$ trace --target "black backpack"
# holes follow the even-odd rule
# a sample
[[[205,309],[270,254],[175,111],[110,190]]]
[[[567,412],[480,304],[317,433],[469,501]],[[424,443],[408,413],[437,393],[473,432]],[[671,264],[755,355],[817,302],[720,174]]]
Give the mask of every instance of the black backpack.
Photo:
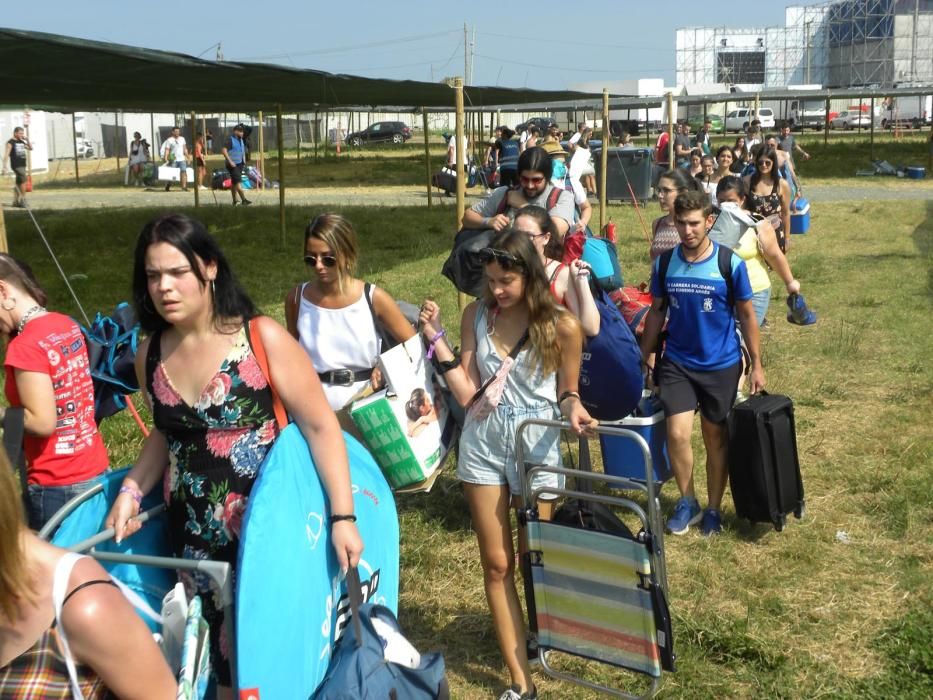
[[[463,228],[456,234],[451,252],[442,269],[442,274],[450,280],[459,291],[476,298],[482,297],[485,287],[484,265],[479,261],[479,251],[489,245],[496,232],[491,229],[473,229]],[[549,211],[555,206],[563,190],[555,187],[550,191],[545,208]],[[508,192],[506,192],[499,204],[496,215],[505,213],[508,207]]]

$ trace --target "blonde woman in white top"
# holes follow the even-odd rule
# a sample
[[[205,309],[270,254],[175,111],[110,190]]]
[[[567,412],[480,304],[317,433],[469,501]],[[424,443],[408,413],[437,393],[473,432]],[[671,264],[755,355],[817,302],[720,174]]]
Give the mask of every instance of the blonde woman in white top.
[[[351,223],[339,214],[325,213],[316,217],[306,228],[304,244],[304,261],[312,273],[310,281],[300,284],[289,292],[285,300],[285,312],[288,331],[296,338],[309,355],[320,378],[329,403],[336,412],[383,385],[382,378],[374,369],[378,355],[387,348],[382,347],[382,337],[386,334],[399,343],[415,335],[415,330],[388,293],[353,276],[358,257],[357,237]],[[337,412],[343,426],[349,425],[343,414]]]

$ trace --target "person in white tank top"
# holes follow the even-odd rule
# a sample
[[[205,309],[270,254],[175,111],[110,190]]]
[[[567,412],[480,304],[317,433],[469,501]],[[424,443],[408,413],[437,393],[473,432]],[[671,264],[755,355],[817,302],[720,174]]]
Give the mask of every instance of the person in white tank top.
[[[339,214],[324,213],[316,217],[305,230],[304,261],[313,274],[310,281],[298,285],[289,292],[285,300],[285,312],[288,331],[296,338],[309,355],[320,378],[330,406],[337,411],[384,385],[381,376],[374,369],[378,355],[383,351],[382,336],[386,334],[398,342],[408,340],[416,331],[387,292],[354,277],[358,254],[357,238],[351,223]],[[345,415],[337,414],[345,428],[349,425]]]

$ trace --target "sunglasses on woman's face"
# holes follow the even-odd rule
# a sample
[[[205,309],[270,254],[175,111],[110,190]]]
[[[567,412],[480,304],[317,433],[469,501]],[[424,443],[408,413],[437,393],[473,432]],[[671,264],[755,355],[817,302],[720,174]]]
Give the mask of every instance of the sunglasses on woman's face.
[[[756,162],[758,166],[769,166],[769,167],[773,165],[773,162],[770,160],[760,160]]]
[[[495,262],[505,271],[509,271],[515,268],[524,268],[524,264],[521,260],[510,254],[501,250],[490,248],[483,248],[478,251],[478,256],[480,261],[484,266]]]
[[[521,185],[539,185],[545,182],[544,176],[539,175],[530,177],[522,175],[519,178]]]
[[[318,258],[326,268],[332,268],[336,266],[337,262],[337,258],[333,255],[315,254],[306,254],[303,259],[306,265],[310,267],[317,267]]]

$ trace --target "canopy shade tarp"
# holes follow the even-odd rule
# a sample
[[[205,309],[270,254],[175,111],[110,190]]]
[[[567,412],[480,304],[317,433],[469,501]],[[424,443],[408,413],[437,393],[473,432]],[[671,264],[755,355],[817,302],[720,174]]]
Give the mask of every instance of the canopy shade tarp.
[[[378,79],[263,64],[209,61],[182,54],[43,33],[0,28],[0,100],[4,105],[58,111],[138,111],[189,112],[257,111],[281,106],[289,112],[356,106],[383,107],[389,106],[451,108],[455,99],[451,88],[446,84]],[[545,104],[556,101],[599,98],[592,93],[464,86],[464,101],[468,107],[529,103]]]

